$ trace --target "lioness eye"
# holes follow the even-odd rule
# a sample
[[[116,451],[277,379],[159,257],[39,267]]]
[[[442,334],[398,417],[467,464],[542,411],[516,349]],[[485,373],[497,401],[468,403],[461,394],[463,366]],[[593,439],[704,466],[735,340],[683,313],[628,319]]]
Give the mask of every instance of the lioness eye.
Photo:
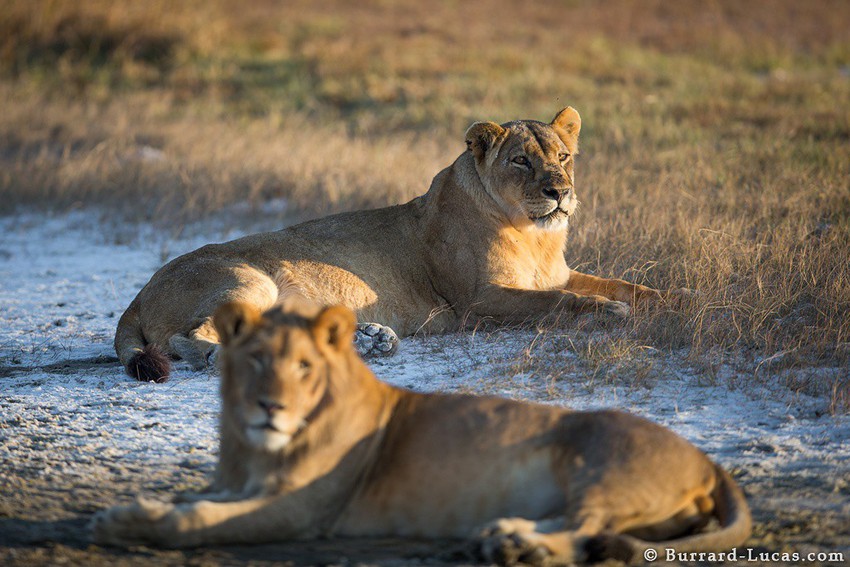
[[[563,153],[559,155],[559,160],[562,162],[566,161],[570,156],[571,155],[567,153]]]
[[[265,366],[265,356],[261,353],[256,353],[248,356],[248,360],[257,372],[261,372]]]
[[[528,159],[524,156],[518,156],[512,159],[512,161],[517,164],[526,167],[530,166],[530,163]]]
[[[308,361],[304,360],[300,360],[298,364],[298,374],[301,380],[307,380],[311,375],[311,371],[312,365]]]

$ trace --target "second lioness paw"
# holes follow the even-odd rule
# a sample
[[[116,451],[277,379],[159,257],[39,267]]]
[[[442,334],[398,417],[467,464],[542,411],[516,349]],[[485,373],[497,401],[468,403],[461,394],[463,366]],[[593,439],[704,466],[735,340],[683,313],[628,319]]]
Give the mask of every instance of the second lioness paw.
[[[520,518],[499,519],[490,524],[480,531],[476,539],[476,544],[479,557],[490,563],[501,565],[513,565],[517,564],[534,565],[541,565],[550,555],[548,550],[538,542],[534,541],[535,522]]]
[[[143,498],[138,498],[135,503],[125,506],[117,506],[99,512],[93,517],[90,525],[94,542],[99,544],[123,546],[156,542],[161,538],[157,537],[158,530],[154,528],[159,525],[175,508],[174,504]]]

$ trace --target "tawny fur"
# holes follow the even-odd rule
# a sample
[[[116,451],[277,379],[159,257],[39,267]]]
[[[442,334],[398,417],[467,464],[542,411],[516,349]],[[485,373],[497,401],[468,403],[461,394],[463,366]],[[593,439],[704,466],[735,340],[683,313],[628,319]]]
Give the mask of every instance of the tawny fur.
[[[359,320],[389,326],[402,338],[418,331],[443,332],[488,319],[504,324],[531,321],[564,310],[605,311],[624,316],[635,301],[660,297],[656,290],[622,281],[599,278],[571,270],[564,260],[568,220],[577,207],[573,157],[576,152],[581,121],[575,109],[564,108],[550,124],[532,121],[515,121],[500,126],[491,122],[473,123],[466,135],[468,149],[434,179],[427,193],[399,206],[335,215],[276,232],[257,234],[222,244],[209,245],[177,258],[160,269],[142,289],[119,322],[114,345],[123,365],[150,342],[172,356],[186,359],[195,367],[203,366],[220,341],[210,321],[215,308],[230,301],[243,301],[264,310],[296,293],[321,304],[344,304],[355,311]]]
[[[646,548],[674,547],[677,551],[722,551],[743,543],[750,534],[751,520],[744,496],[730,476],[692,445],[670,431],[644,419],[616,411],[573,412],[560,408],[491,397],[415,393],[381,383],[356,354],[351,343],[356,317],[347,307],[275,309],[262,313],[251,304],[227,304],[218,311],[214,322],[224,345],[220,354],[222,403],[220,459],[212,485],[205,493],[182,496],[177,503],[142,501],[102,512],[93,520],[93,536],[98,543],[125,546],[143,544],[176,547],[352,536],[450,538],[474,537],[486,561],[580,561],[611,556],[631,560]],[[713,516],[719,519],[719,530],[699,532]]]

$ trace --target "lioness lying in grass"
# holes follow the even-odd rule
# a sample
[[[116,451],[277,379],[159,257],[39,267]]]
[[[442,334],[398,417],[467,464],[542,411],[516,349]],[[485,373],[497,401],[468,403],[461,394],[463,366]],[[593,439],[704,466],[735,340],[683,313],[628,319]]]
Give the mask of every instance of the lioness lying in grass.
[[[564,259],[568,222],[577,205],[573,166],[581,123],[578,112],[568,106],[549,123],[524,120],[499,125],[491,122],[474,123],[466,133],[467,150],[435,177],[428,192],[404,205],[335,215],[275,232],[253,235],[230,242],[206,246],[166,263],[137,295],[119,321],[114,348],[129,374],[141,380],[164,381],[169,371],[168,355],[183,358],[198,369],[207,363],[221,342],[211,317],[217,307],[231,301],[248,302],[263,311],[294,293],[324,304],[342,303],[355,311],[362,324],[357,333],[362,352],[392,352],[398,342],[397,335],[408,336],[423,328],[440,333],[485,319],[506,323],[531,321],[563,310],[600,311],[625,316],[635,301],[660,297],[657,290],[616,279],[606,279],[570,270]]]
[[[750,535],[751,519],[744,496],[729,474],[677,434],[644,419],[616,411],[573,412],[560,408],[491,397],[416,393],[379,382],[354,350],[355,314],[344,306],[261,311],[250,303],[230,303],[218,309],[213,321],[221,341],[222,397],[220,461],[209,491],[168,503],[145,500],[100,512],[92,522],[95,542],[113,545],[149,544],[176,547],[353,536],[473,537],[485,560],[502,562],[583,561],[613,556],[630,562],[648,549],[672,547],[679,551],[721,551],[742,544]],[[700,531],[714,517],[720,522],[717,531]]]

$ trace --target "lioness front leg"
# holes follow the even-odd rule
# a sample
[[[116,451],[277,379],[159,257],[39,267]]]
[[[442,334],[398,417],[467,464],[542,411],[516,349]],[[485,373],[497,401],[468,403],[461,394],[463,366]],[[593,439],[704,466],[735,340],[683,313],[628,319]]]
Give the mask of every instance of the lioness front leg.
[[[209,544],[250,543],[297,536],[297,527],[291,525],[287,530],[287,522],[274,513],[279,509],[275,497],[265,497],[231,502],[204,501],[176,504],[140,498],[130,505],[114,507],[98,513],[93,518],[91,524],[92,536],[95,543],[114,546],[151,545],[170,548],[190,547]]]
[[[651,300],[661,299],[662,295],[660,291],[639,284],[635,284],[619,279],[607,279],[571,270],[569,279],[565,289],[581,295],[598,295],[613,300],[627,303],[631,305]]]
[[[480,302],[472,307],[472,311],[481,316],[492,317],[503,323],[523,323],[536,318],[541,318],[555,314],[560,310],[583,312],[601,312],[623,317],[631,313],[628,303],[609,299],[601,295],[585,295],[563,290],[533,290],[504,286],[492,285],[482,294]]]

